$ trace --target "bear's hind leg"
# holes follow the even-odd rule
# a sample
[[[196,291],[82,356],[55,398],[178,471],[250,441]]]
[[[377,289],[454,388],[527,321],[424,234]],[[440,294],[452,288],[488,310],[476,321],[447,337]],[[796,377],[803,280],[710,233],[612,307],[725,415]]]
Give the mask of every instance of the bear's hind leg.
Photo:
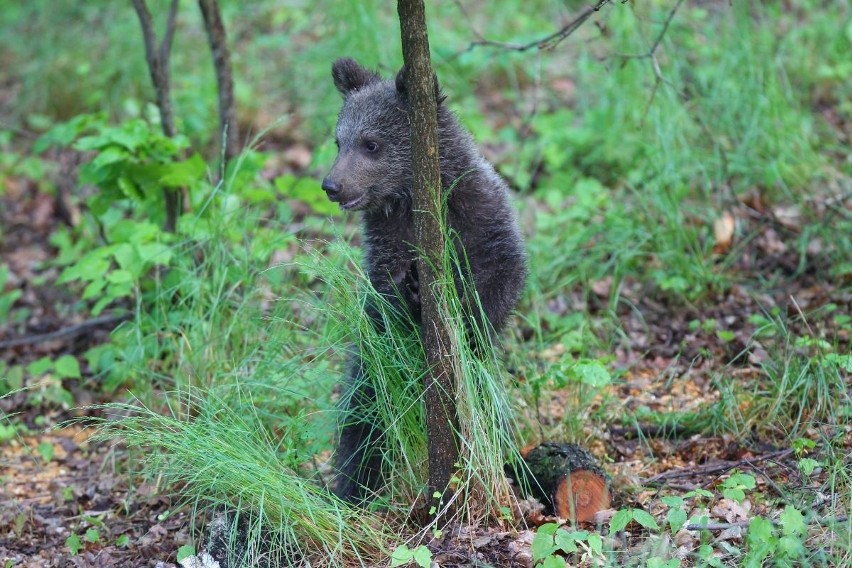
[[[336,475],[333,485],[333,492],[340,498],[353,503],[360,503],[370,500],[374,492],[379,488],[382,477],[382,456],[384,449],[384,436],[378,426],[375,390],[364,373],[363,364],[359,356],[350,365],[349,376],[340,400],[339,442],[334,459]]]

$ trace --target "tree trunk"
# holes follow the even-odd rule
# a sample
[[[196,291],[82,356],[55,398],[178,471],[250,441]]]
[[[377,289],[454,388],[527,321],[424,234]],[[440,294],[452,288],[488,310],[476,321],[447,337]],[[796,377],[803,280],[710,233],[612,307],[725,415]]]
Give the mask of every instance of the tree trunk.
[[[236,118],[232,69],[226,34],[217,0],[199,0],[199,5],[203,18],[211,50],[218,86],[218,98],[220,125],[219,137],[225,164],[231,161],[239,152],[238,128]]]
[[[438,148],[437,107],[434,74],[431,66],[423,0],[399,0],[398,4],[411,128],[411,147],[414,184],[413,199],[416,245],[420,253],[417,268],[420,279],[422,328],[422,336],[428,369],[425,379],[425,399],[428,447],[429,489],[429,504],[435,506],[436,515],[441,516],[448,508],[441,508],[441,502],[450,504],[449,485],[459,454],[458,437],[458,421],[455,400],[455,367],[457,355],[452,335],[443,316],[447,313],[444,266],[445,236],[442,227],[442,194]]]
[[[175,133],[174,122],[170,98],[170,84],[169,61],[171,45],[175,30],[178,0],[172,0],[162,42],[158,48],[153,27],[152,17],[144,0],[131,0],[140,21],[146,53],[146,59],[155,91],[156,101],[160,114],[161,126],[164,134],[168,137],[172,137]],[[177,219],[182,212],[182,197],[179,189],[163,188],[166,218],[165,223],[165,229],[170,232],[175,232]]]

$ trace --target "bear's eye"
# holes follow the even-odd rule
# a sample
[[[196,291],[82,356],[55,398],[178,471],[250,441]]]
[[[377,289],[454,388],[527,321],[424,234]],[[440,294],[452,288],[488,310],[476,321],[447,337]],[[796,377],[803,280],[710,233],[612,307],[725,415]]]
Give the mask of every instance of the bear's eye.
[[[369,153],[376,153],[379,149],[379,145],[376,141],[370,140],[368,140],[364,142],[364,146],[365,150]]]

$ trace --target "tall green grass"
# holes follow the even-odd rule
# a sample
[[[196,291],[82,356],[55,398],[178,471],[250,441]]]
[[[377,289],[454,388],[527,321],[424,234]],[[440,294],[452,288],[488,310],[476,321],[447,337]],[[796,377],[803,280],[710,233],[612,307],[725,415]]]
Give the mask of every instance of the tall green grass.
[[[282,559],[296,556],[331,565],[375,562],[406,534],[393,534],[387,527],[402,526],[426,484],[427,441],[422,397],[425,360],[418,334],[371,287],[351,249],[344,242],[305,244],[299,260],[266,271],[270,276],[280,270],[308,287],[300,291],[285,279],[287,296],[276,299],[264,314],[259,308],[257,289],[267,286],[250,255],[244,256],[230,239],[208,238],[190,245],[187,258],[201,259],[193,270],[190,263],[168,275],[152,310],[129,325],[122,360],[136,375],[135,384],[152,386],[141,394],[143,402],[109,405],[103,410],[111,416],[98,421],[101,439],[120,440],[147,457],[142,468],[146,475],[161,480],[164,491],[176,491],[200,513],[224,509],[235,513],[234,527],[250,527],[239,532],[249,555],[271,554]],[[459,502],[457,521],[474,522],[506,516],[514,497],[503,472],[504,463],[518,461],[518,432],[498,359],[489,348],[474,356],[466,340],[460,340],[457,399],[462,446],[455,483]],[[352,344],[360,353],[377,398],[372,412],[388,443],[383,455],[386,480],[373,514],[341,503],[326,493],[321,465],[328,455],[336,413],[331,401],[335,383],[343,379],[339,363]],[[380,306],[388,332],[380,332],[365,314],[365,301]],[[451,294],[450,319],[453,328],[463,328],[464,309],[458,297]]]

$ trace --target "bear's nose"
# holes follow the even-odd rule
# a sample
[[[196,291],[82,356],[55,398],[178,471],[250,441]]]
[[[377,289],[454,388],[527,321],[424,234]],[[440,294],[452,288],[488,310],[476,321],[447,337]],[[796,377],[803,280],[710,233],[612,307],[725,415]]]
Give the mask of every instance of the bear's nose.
[[[322,181],[322,188],[327,194],[330,199],[337,197],[340,191],[338,185],[334,181],[327,177]]]

